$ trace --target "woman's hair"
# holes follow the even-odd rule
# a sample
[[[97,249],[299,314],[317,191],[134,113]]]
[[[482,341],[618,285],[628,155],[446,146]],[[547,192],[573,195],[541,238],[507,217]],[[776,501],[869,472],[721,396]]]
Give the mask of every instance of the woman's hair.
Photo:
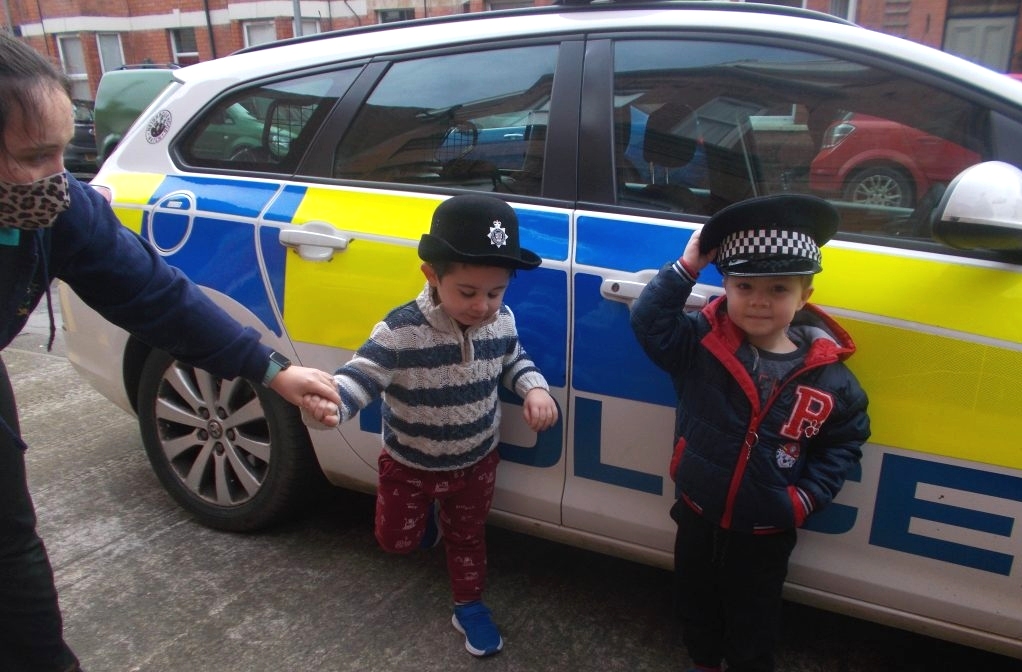
[[[6,150],[4,143],[4,134],[14,106],[19,106],[23,119],[39,119],[50,87],[59,89],[70,97],[70,83],[67,77],[52,63],[36,51],[6,31],[0,31],[0,150]]]

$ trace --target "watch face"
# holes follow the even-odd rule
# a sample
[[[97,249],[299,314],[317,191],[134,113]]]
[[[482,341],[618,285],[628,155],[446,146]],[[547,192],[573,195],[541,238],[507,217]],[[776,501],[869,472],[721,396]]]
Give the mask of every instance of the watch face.
[[[275,351],[271,353],[270,358],[271,361],[279,365],[281,369],[287,368],[291,365],[291,361],[287,357]]]

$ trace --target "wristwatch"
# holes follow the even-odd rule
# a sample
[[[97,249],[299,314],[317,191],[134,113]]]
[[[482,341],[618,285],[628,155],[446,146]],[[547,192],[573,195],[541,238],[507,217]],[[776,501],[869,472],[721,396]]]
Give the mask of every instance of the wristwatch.
[[[273,350],[269,357],[269,361],[262,383],[264,386],[268,387],[275,376],[280,372],[291,366],[292,362],[285,356]]]

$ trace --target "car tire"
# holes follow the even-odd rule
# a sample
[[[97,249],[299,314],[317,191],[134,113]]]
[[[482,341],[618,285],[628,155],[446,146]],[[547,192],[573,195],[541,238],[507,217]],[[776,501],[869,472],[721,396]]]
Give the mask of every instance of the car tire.
[[[141,375],[137,399],[139,423],[147,456],[160,482],[177,503],[203,525],[220,530],[239,532],[255,531],[281,521],[294,512],[324,481],[298,410],[269,389],[239,378],[230,382],[184,364],[164,352],[154,351],[147,359]]]
[[[915,198],[911,180],[900,170],[885,166],[871,166],[856,171],[846,183],[844,194],[844,200],[855,203],[908,208],[913,207]]]

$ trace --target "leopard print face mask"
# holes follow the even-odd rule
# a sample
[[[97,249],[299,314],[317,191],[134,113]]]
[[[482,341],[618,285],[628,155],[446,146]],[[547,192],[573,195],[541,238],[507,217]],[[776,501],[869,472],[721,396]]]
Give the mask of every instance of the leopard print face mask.
[[[0,181],[0,227],[32,230],[52,226],[56,217],[70,207],[67,173],[61,172],[27,184],[11,184]]]

